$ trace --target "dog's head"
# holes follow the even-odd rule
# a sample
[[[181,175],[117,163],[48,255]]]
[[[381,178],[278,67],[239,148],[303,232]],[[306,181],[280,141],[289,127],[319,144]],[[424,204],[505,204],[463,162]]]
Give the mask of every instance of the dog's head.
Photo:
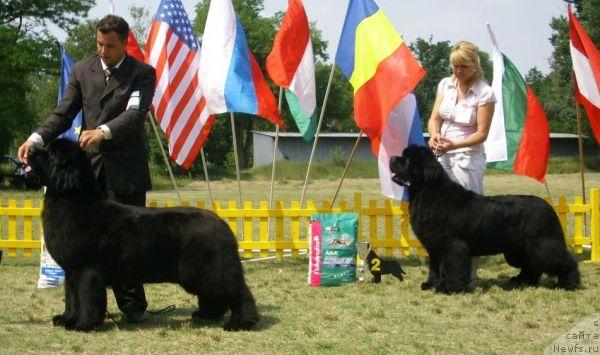
[[[90,161],[85,152],[79,147],[78,143],[65,139],[57,139],[44,148],[40,147],[34,147],[28,153],[28,163],[31,167],[33,173],[39,177],[43,185],[47,186],[48,192],[65,193],[76,193],[89,191],[95,187],[95,180]]]
[[[402,156],[392,156],[390,159],[390,169],[393,174],[392,179],[394,182],[402,186],[421,186],[436,182],[444,176],[444,172],[442,167],[437,160],[429,148],[421,146],[411,145],[404,149]]]

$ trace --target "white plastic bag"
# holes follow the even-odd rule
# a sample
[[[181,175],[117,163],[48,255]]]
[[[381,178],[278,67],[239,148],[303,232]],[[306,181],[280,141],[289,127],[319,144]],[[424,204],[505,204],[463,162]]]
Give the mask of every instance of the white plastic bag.
[[[40,269],[39,278],[37,286],[39,288],[47,288],[59,286],[64,284],[65,275],[63,270],[54,260],[51,256],[46,247],[43,235],[42,234],[41,241],[40,264]]]

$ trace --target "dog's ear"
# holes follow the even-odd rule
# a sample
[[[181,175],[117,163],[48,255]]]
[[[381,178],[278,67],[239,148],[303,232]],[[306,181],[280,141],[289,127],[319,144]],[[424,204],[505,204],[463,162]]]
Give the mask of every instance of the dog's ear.
[[[49,184],[56,192],[62,193],[80,191],[84,188],[84,168],[88,162],[85,153],[81,150],[76,142],[72,142],[60,139],[51,143],[48,148],[49,162],[49,172],[48,176]]]
[[[70,162],[65,160],[64,157],[51,156],[49,175],[49,183],[55,191],[62,193],[81,190],[81,185],[82,175],[79,168]]]

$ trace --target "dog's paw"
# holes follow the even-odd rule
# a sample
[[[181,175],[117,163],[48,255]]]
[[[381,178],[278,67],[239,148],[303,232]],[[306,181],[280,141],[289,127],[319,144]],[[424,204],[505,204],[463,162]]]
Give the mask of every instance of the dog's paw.
[[[78,322],[77,323],[71,324],[65,324],[65,328],[68,330],[85,332],[89,332],[93,330],[95,325],[91,324],[85,324]]]
[[[524,284],[524,280],[523,280],[518,276],[514,276],[509,279],[509,280],[513,285],[520,286]]]
[[[210,308],[206,307],[205,309],[204,307],[192,313],[192,319],[195,320],[218,320],[222,318],[225,314],[227,312],[227,308]]]
[[[250,330],[254,330],[257,324],[257,321],[236,321],[230,320],[224,324],[223,329],[226,331],[239,331],[244,330],[248,331]]]
[[[53,326],[65,326],[66,320],[66,318],[61,314],[53,316],[52,321]]]
[[[457,285],[453,285],[441,284],[435,288],[435,292],[438,293],[449,295],[454,294],[464,293],[468,293],[472,291],[467,285],[461,286]]]
[[[430,290],[435,288],[435,286],[429,281],[425,281],[427,282],[422,282],[420,288],[421,286],[421,290],[425,291],[426,290]]]

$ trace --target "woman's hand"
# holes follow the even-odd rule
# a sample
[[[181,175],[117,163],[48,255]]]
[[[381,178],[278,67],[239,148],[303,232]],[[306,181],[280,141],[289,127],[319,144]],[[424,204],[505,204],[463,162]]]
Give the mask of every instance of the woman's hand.
[[[441,144],[444,139],[441,135],[440,133],[435,133],[431,135],[429,140],[428,143],[429,147],[433,150],[440,144]]]
[[[438,134],[436,134],[430,138],[429,143],[430,148],[432,149],[437,156],[441,156],[447,152],[456,148],[454,142],[450,140],[445,138]]]

